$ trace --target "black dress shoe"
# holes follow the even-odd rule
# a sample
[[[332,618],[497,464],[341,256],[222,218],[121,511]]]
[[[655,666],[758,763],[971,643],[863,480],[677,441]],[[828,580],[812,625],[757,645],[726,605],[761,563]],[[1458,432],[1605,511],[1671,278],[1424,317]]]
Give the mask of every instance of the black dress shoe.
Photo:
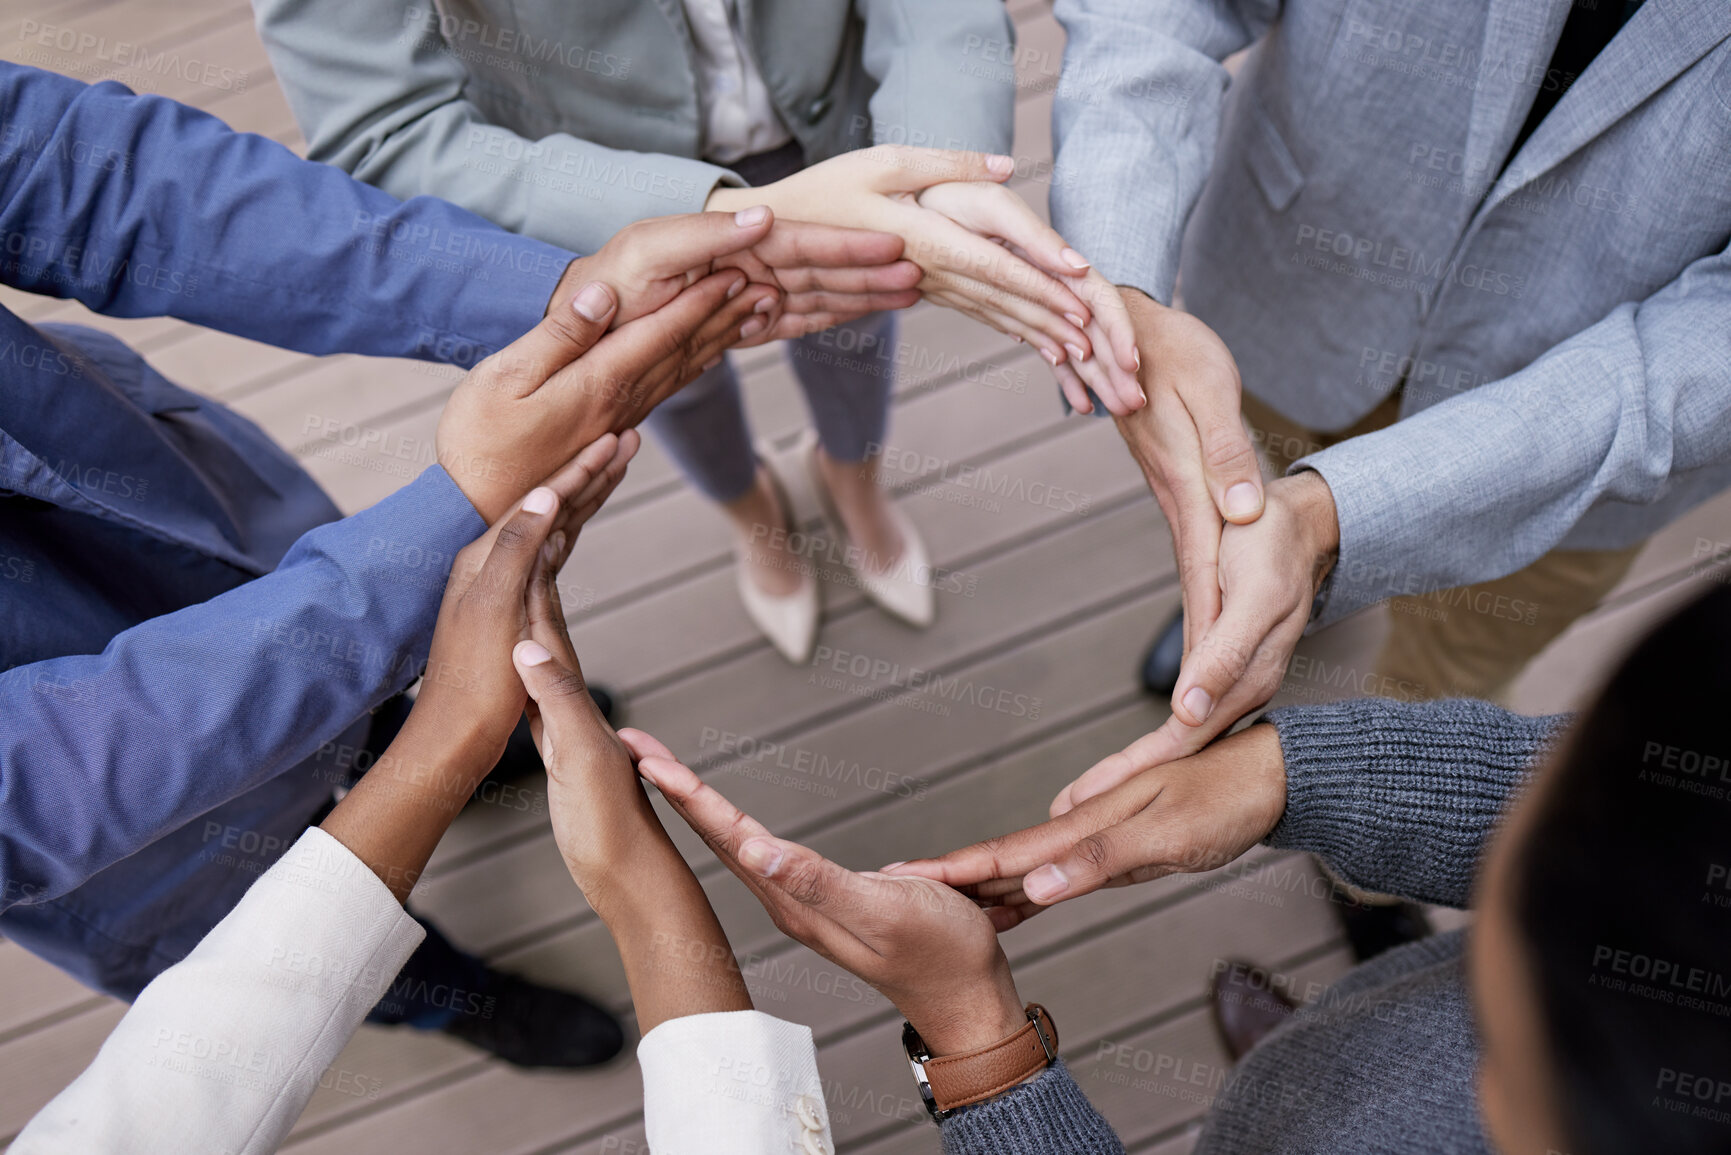
[[[1411,902],[1373,903],[1358,902],[1343,893],[1338,895],[1336,907],[1354,955],[1358,962],[1363,962],[1395,947],[1427,937],[1433,932],[1423,908]]]
[[[1158,635],[1145,655],[1141,672],[1142,683],[1149,694],[1168,699],[1174,691],[1179,676],[1184,647],[1184,622],[1182,610],[1178,610]]]
[[[626,1039],[617,1018],[578,995],[534,984],[513,975],[489,969],[475,1009],[463,1009],[442,1031],[519,1067],[573,1069],[603,1064],[620,1053]]]
[[[1267,984],[1272,972],[1248,963],[1232,961],[1211,980],[1211,1004],[1216,1025],[1228,1053],[1235,1062],[1296,1010],[1295,1004]]]

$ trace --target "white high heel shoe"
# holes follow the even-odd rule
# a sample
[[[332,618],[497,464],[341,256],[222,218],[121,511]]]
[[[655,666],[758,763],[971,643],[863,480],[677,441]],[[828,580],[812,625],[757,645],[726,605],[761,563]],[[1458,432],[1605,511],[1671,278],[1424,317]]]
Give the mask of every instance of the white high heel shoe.
[[[789,594],[778,596],[764,592],[753,581],[750,573],[751,565],[742,551],[736,559],[737,586],[741,600],[751,620],[784,658],[793,665],[803,665],[811,659],[819,627],[821,605],[818,581],[809,561],[801,561],[798,587]],[[785,531],[794,532],[793,509],[786,484],[779,475],[766,446],[758,446],[757,458],[766,471],[782,511]]]
[[[885,573],[874,573],[864,567],[864,551],[844,547],[843,559],[865,596],[893,617],[920,629],[928,628],[935,619],[935,591],[932,585],[933,570],[928,549],[913,522],[899,506],[892,502],[889,506],[890,517],[902,540],[902,554]],[[849,546],[847,530],[825,481],[817,459],[819,445],[815,433],[809,431],[799,447],[805,460],[814,490],[839,542]]]

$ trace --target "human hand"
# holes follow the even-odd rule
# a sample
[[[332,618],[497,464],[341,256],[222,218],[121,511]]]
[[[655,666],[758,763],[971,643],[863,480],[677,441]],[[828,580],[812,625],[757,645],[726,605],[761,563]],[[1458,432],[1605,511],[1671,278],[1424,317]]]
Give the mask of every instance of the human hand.
[[[1117,421],[1120,433],[1143,472],[1169,525],[1180,575],[1186,654],[1211,628],[1221,609],[1218,567],[1223,522],[1249,523],[1261,515],[1264,501],[1259,461],[1241,421],[1241,385],[1235,362],[1223,342],[1198,318],[1155,302],[1140,290],[1124,289],[1121,299],[1134,323],[1149,406]]]
[[[759,900],[779,930],[866,981],[897,1006],[937,1056],[960,1053],[1004,1039],[1025,1024],[1024,1010],[989,914],[954,889],[930,879],[851,872],[798,844],[775,838],[645,735],[637,767]]]
[[[1044,823],[951,852],[934,859],[910,861],[886,869],[895,876],[914,875],[969,889],[979,900],[996,904],[995,923],[1001,927],[1015,926],[1044,907],[1104,887],[1143,882],[1172,873],[1209,871],[1233,860],[1266,837],[1278,823],[1285,809],[1286,777],[1278,733],[1272,725],[1254,725],[1191,756],[1144,769]]]
[[[1186,655],[1174,693],[1174,714],[1158,729],[1093,767],[1060,792],[1052,806],[1054,816],[1113,787],[1141,771],[1200,750],[1239,719],[1271,699],[1280,686],[1292,654],[1307,625],[1314,600],[1338,550],[1338,530],[1331,493],[1319,473],[1306,471],[1269,483],[1263,515],[1247,525],[1227,525],[1221,541],[1217,586],[1223,603],[1218,619]]]
[[[622,435],[604,434],[540,487],[531,491],[514,511],[498,520],[484,535],[459,552],[453,562],[436,623],[426,671],[409,720],[419,730],[430,720],[444,732],[463,738],[458,744],[479,746],[488,770],[497,760],[525,705],[524,692],[509,659],[513,644],[527,635],[530,622],[525,596],[544,567],[561,565],[585,524],[619,484],[641,441],[635,430]]]
[[[476,365],[457,386],[441,416],[436,436],[437,459],[485,520],[494,521],[534,484],[607,431],[621,433],[639,423],[658,402],[694,378],[739,339],[742,324],[776,289],[748,283],[744,273],[728,269],[693,282],[656,311],[606,333],[618,305],[611,289],[596,281],[581,289],[578,299],[594,290],[605,297],[605,307],[593,318],[573,307],[556,307],[529,333]]]
[[[914,263],[900,259],[904,242],[891,234],[796,221],[775,221],[768,207],[758,204],[736,212],[731,221],[721,213],[688,214],[643,220],[622,228],[596,253],[572,261],[548,305],[549,313],[578,297],[581,287],[595,281],[611,287],[621,304],[611,322],[615,327],[655,311],[701,277],[725,268],[739,268],[754,282],[778,289],[778,295],[758,301],[756,313],[741,326],[741,346],[805,334],[876,311],[906,308],[919,300],[920,271]],[[579,311],[596,320],[607,301],[599,291],[578,304]]]
[[[635,730],[613,733],[591,700],[567,632],[556,586],[557,566],[548,564],[529,595],[531,639],[518,644],[512,656],[528,697],[531,730],[547,770],[549,808],[556,842],[571,876],[612,936],[626,970],[640,1031],[646,1035],[663,1021],[688,1015],[752,1009],[752,1002],[728,941],[699,882],[662,827],[633,768],[633,759],[649,751],[668,757],[665,747]]]
[[[1092,357],[1091,342],[1083,330],[1091,318],[1087,304],[1053,275],[920,201],[925,192],[944,182],[967,182],[980,187],[939,196],[948,207],[961,214],[963,204],[982,227],[1007,231],[1005,239],[1028,253],[1048,253],[1059,268],[1075,273],[1086,265],[1064,261],[1061,239],[1053,251],[1050,233],[1014,194],[996,187],[1014,172],[1012,159],[971,153],[886,145],[841,154],[772,184],[752,189],[716,188],[706,208],[729,211],[760,203],[770,205],[781,218],[861,227],[896,234],[907,242],[903,255],[920,266],[924,274],[919,286],[924,294],[1036,346],[1051,364]]]
[[[1094,408],[1087,391],[1091,387],[1114,416],[1126,416],[1147,404],[1137,373],[1140,364],[1133,324],[1117,288],[1105,279],[1020,197],[1003,186],[981,182],[945,182],[922,191],[916,200],[923,207],[933,209],[975,234],[993,240],[1018,261],[1002,272],[1013,281],[1025,275],[1023,263],[1050,274],[1089,307],[1082,328],[1088,340],[1086,347],[1100,355],[1086,356],[1081,348],[1068,348],[1061,359],[1041,347],[1071,407],[1086,415]],[[990,268],[981,265],[975,278],[989,294],[997,281]],[[969,313],[971,304],[959,296],[934,294],[934,298]],[[976,312],[971,314],[991,324],[993,320]],[[1011,332],[1021,341],[1026,333]]]

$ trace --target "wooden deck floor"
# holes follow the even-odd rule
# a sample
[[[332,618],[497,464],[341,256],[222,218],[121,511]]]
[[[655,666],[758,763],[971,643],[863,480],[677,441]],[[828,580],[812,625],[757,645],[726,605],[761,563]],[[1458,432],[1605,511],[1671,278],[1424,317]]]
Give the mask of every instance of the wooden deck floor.
[[[1045,367],[1027,350],[955,314],[922,305],[906,314],[891,442],[901,500],[958,583],[923,634],[893,624],[838,580],[827,583],[823,646],[944,674],[946,693],[899,692],[894,676],[874,682],[784,664],[752,630],[735,598],[725,528],[651,444],[585,537],[563,581],[586,669],[624,693],[630,722],[656,734],[771,827],[856,867],[927,853],[1039,819],[1060,784],[1165,717],[1134,685],[1140,647],[1177,600],[1172,555],[1159,514],[1108,422],[1062,419]],[[1024,994],[1053,1008],[1073,1071],[1135,1152],[1184,1152],[1226,1066],[1204,1006],[1207,976],[1217,960],[1244,957],[1310,980],[1337,977],[1351,961],[1308,858],[1263,850],[1217,877],[1186,877],[1095,896],[1054,910],[1005,937]],[[293,1152],[536,1155],[642,1152],[639,1076],[632,1061],[581,1075],[524,1075],[441,1037],[363,1028],[301,1120],[287,1148]],[[235,406],[295,452],[347,511],[363,508],[407,481],[395,463],[355,446],[377,433],[429,440],[457,373],[407,362],[298,356],[173,321],[95,319],[80,307],[5,291],[0,302],[31,319],[87,322],[123,335],[169,377]],[[865,1155],[936,1151],[938,1142],[911,1092],[894,1008],[775,931],[751,897],[675,821],[671,823],[722,915],[761,1009],[813,1026],[840,1148]],[[544,817],[484,807],[464,815],[440,849],[416,901],[462,944],[516,970],[592,993],[626,1013],[630,1002],[611,941],[561,869]],[[34,39],[47,24],[179,52],[246,74],[245,90],[204,86],[163,70],[118,76],[299,148],[302,143],[241,0],[13,0],[0,20],[0,54],[91,79],[115,75],[102,60],[43,47]],[[0,941],[0,1142],[85,1066],[124,1009]],[[1515,703],[1533,711],[1573,707],[1644,624],[1694,591],[1697,543],[1731,541],[1731,502],[1721,498],[1659,535],[1606,607],[1571,630],[1520,681]],[[1016,153],[1048,157],[1050,96],[1063,38],[1044,0],[1012,3],[1026,55]],[[1288,678],[1285,700],[1335,697],[1352,672],[1367,672],[1384,620],[1371,612],[1305,642],[1312,678]],[[796,386],[778,352],[758,349],[739,358],[755,429],[785,453],[805,421]],[[794,504],[816,530],[815,502],[800,488]],[[1010,691],[1010,707],[993,709],[984,688]],[[1044,187],[1023,181],[1021,191],[1043,206]],[[964,464],[991,481],[958,483]]]

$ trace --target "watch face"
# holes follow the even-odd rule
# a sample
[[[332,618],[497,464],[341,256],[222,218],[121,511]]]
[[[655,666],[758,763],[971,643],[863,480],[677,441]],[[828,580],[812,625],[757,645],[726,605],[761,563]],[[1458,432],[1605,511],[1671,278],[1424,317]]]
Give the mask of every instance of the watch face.
[[[938,1108],[923,1065],[931,1058],[929,1049],[911,1023],[904,1022],[902,1040],[921,1099],[928,1113],[935,1122],[940,1122],[951,1113]]]

